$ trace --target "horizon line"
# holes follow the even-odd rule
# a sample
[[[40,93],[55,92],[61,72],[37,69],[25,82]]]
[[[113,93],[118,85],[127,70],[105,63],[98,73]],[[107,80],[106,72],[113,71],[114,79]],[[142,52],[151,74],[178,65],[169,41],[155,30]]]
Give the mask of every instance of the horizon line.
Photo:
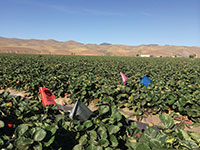
[[[104,43],[106,43],[112,45],[118,45],[133,46],[152,46],[150,45],[159,46],[178,46],[182,47],[180,46],[191,47],[200,47],[200,46],[194,45],[191,46],[190,44],[190,46],[186,45],[181,45],[177,44],[179,45],[169,44],[159,44],[155,43],[141,44],[136,45],[126,44],[114,43],[106,42],[102,42],[98,44],[96,43],[85,43],[74,40],[66,40],[68,41],[60,40],[56,40],[51,38],[47,39],[30,38],[24,38],[8,37],[0,36],[0,38],[12,39],[27,40],[38,40],[45,41],[52,40],[58,42],[66,42],[73,41],[81,44],[88,45],[86,44],[100,45]]]

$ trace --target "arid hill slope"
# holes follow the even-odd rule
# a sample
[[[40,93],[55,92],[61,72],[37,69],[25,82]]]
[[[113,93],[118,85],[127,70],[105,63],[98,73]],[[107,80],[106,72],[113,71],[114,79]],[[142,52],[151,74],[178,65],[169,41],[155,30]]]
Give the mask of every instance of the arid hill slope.
[[[177,46],[161,46],[154,44],[147,45],[133,46],[122,45],[114,44],[115,45],[109,44],[99,44],[101,45],[93,44],[84,44],[73,41],[60,42],[55,40],[49,39],[51,40],[44,40],[28,39],[28,40],[12,38],[8,38],[0,37],[0,53],[5,53],[38,54],[45,54],[66,55],[73,55],[71,54],[80,55],[98,55],[102,56],[106,55],[115,56],[136,56],[137,54],[141,55],[142,54],[147,54],[155,56],[178,56],[187,57],[191,54],[196,54],[198,58],[199,56],[200,58],[200,47]]]

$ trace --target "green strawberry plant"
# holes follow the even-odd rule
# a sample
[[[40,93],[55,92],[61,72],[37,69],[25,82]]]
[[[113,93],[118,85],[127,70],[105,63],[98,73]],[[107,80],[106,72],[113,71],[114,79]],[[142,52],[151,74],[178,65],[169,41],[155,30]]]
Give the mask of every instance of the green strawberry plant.
[[[69,118],[69,114],[58,110],[56,105],[43,107],[41,101],[35,100],[25,101],[25,98],[20,96],[16,97],[9,96],[9,92],[2,92],[0,96],[0,149],[32,149],[36,150],[45,149],[75,149],[73,150],[86,149],[88,150],[93,149],[137,149],[200,149],[200,134],[183,130],[183,123],[175,124],[174,121],[170,115],[160,115],[160,119],[163,125],[159,127],[159,131],[153,127],[148,127],[143,131],[139,130],[136,122],[132,121],[127,121],[125,117],[119,112],[116,104],[112,101],[104,102],[92,115],[87,121],[81,122],[78,120],[72,120]]]
[[[22,90],[28,92],[29,96],[33,96],[35,100],[39,100],[38,97],[39,94],[38,87],[47,87],[58,97],[64,97],[65,93],[68,93],[73,103],[76,103],[73,100],[78,98],[88,105],[93,99],[99,99],[102,101],[112,101],[119,107],[127,107],[137,112],[137,115],[143,115],[147,111],[151,110],[154,114],[165,112],[170,108],[174,111],[187,116],[194,122],[200,122],[199,116],[200,112],[199,106],[200,94],[199,88],[200,88],[199,72],[200,68],[200,59],[172,58],[147,58],[125,57],[108,57],[86,56],[62,56],[40,55],[14,55],[2,54],[0,57],[0,89],[12,88],[18,90]],[[143,75],[149,76],[152,81],[147,88],[140,84],[141,79]],[[119,72],[123,72],[127,77],[126,85],[123,85]]]
[[[49,106],[43,107],[41,101],[34,101],[26,102],[24,97],[10,97],[8,92],[4,92],[0,94],[0,135],[0,147],[10,149],[16,148],[17,149],[46,149],[51,148],[53,149],[63,147],[69,147],[71,143],[61,143],[61,141],[64,136],[67,141],[69,138],[72,145],[74,141],[73,137],[75,134],[69,131],[67,124],[69,124],[70,120],[67,113],[65,118],[59,116],[60,114],[59,110],[58,110],[57,106]]]

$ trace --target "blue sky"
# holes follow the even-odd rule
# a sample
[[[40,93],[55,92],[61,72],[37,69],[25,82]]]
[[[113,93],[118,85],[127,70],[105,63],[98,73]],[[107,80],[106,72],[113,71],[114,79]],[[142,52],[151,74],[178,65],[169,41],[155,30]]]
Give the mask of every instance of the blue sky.
[[[60,41],[74,40],[83,43],[99,44],[105,42],[116,44],[136,45],[145,44],[174,45],[196,46],[200,46],[200,0],[0,0],[0,36],[27,39],[54,39]]]

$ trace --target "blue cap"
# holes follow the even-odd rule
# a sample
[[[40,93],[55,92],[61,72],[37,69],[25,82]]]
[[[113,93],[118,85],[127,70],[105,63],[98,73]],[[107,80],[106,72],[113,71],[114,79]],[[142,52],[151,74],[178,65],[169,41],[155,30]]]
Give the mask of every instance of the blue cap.
[[[148,87],[149,83],[153,81],[144,75],[140,83],[147,87]]]

